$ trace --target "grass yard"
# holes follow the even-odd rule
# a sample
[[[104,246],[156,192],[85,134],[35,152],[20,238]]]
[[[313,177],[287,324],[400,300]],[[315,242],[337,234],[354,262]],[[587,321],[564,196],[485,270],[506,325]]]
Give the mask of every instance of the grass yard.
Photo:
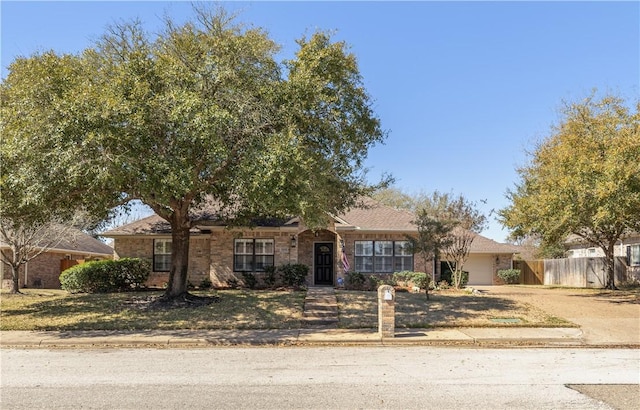
[[[424,293],[396,292],[395,317],[396,328],[455,327],[572,327],[576,325],[563,319],[551,316],[528,304],[513,301],[505,298],[451,291],[431,293],[428,302]],[[377,292],[337,291],[341,328],[358,328],[377,327]]]
[[[178,308],[162,310],[151,310],[146,308],[149,299],[161,295],[161,292],[118,293],[110,294],[78,294],[72,295],[60,290],[47,290],[23,289],[24,295],[11,295],[3,293],[0,299],[0,330],[121,330],[180,329],[284,329],[300,328],[305,292],[281,291],[252,291],[234,290],[211,292],[192,292],[198,295],[215,295],[220,297],[220,302],[196,308]]]
[[[0,330],[139,330],[162,329],[172,330],[225,329],[297,329],[301,327],[306,292],[300,291],[230,290],[192,293],[199,295],[220,297],[220,302],[193,308],[147,309],[149,301],[162,292],[150,292],[103,294],[70,294],[60,290],[23,289],[24,295],[13,295],[2,293],[0,299]],[[423,293],[396,292],[396,328],[453,327],[494,327],[505,326],[544,327],[575,326],[565,320],[550,316],[531,305],[500,297],[445,291],[438,293],[432,293],[428,302]],[[337,291],[340,328],[377,328],[377,292]]]

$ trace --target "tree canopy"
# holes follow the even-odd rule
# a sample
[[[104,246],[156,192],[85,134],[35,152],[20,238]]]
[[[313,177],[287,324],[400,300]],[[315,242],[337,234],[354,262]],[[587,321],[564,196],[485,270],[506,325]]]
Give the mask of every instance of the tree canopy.
[[[95,215],[136,199],[142,201],[172,225],[172,260],[167,299],[186,294],[189,234],[194,212],[206,203],[216,203],[221,218],[234,218],[235,223],[246,222],[250,216],[300,215],[311,228],[325,224],[327,212],[338,213],[355,204],[357,198],[374,190],[366,181],[363,163],[369,148],[385,138],[359,73],[356,60],[344,42],[333,42],[328,34],[320,32],[299,40],[295,57],[282,63],[274,60],[279,47],[261,28],[244,28],[223,10],[195,9],[195,17],[180,26],[167,17],[163,31],[155,35],[147,33],[140,22],[113,25],[94,46],[77,55],[59,55],[53,51],[15,60],[10,66],[8,78],[2,83],[2,133],[7,142],[1,154],[12,162],[3,172],[2,186],[27,187],[27,195],[15,196],[16,205],[45,209],[44,203],[57,203],[56,209],[65,210],[81,206]]]
[[[626,233],[640,230],[640,102],[635,102],[635,112],[629,109],[623,99],[613,96],[605,96],[599,99],[593,95],[581,102],[566,104],[561,122],[553,131],[552,135],[539,144],[533,153],[529,164],[519,169],[520,181],[508,195],[511,204],[500,212],[501,220],[513,233],[514,237],[539,236],[546,244],[566,240],[569,235],[576,235],[588,243],[601,247],[607,256],[609,272],[608,287],[615,287],[613,273],[613,252],[615,243]]]

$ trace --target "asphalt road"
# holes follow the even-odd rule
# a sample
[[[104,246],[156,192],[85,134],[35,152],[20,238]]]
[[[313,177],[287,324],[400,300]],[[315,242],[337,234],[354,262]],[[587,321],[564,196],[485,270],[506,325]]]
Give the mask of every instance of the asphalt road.
[[[4,409],[180,409],[184,408],[211,409],[280,409],[284,408],[309,409],[484,409],[640,409],[640,351],[636,349],[494,349],[407,347],[279,347],[190,349],[83,349],[79,350],[7,349],[0,350],[1,370],[1,387],[0,407]]]

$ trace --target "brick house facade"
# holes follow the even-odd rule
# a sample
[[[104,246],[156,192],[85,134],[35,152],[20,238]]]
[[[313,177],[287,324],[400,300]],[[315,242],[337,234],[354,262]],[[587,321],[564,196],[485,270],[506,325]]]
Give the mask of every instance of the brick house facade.
[[[71,239],[63,240],[55,247],[44,252],[20,267],[19,272],[19,287],[59,289],[60,285],[59,276],[63,270],[76,264],[91,260],[108,259],[113,258],[113,248],[78,230],[69,235]],[[11,288],[12,275],[10,267],[0,262],[0,274],[3,288]],[[3,248],[7,247],[0,243]]]
[[[440,271],[440,264],[422,260],[419,255],[408,254],[403,249],[408,236],[418,232],[413,222],[414,214],[385,206],[371,200],[366,207],[353,209],[340,216],[333,216],[325,229],[314,231],[306,228],[299,218],[293,218],[276,225],[258,226],[251,229],[229,229],[207,221],[197,221],[191,231],[188,280],[191,284],[196,286],[208,279],[214,286],[223,287],[234,281],[242,283],[242,271],[250,271],[260,278],[263,266],[299,263],[310,267],[306,284],[335,286],[346,279],[343,248],[349,270],[383,276],[387,276],[398,270],[409,270],[435,272],[438,278]],[[105,233],[107,237],[114,238],[115,257],[137,257],[149,259],[155,267],[147,285],[161,288],[168,280],[168,268],[166,262],[170,237],[169,225],[156,215],[148,217]],[[517,252],[516,247],[498,243],[478,235],[474,241],[468,265],[464,269],[469,271],[469,284],[484,285],[501,283],[496,275],[498,270],[511,268],[513,254]]]

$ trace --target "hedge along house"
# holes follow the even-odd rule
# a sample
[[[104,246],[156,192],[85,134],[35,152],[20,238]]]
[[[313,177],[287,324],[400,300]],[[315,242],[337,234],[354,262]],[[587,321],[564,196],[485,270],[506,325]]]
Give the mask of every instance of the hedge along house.
[[[346,272],[358,272],[386,277],[396,271],[410,270],[434,272],[439,275],[440,265],[431,261],[425,264],[421,258],[408,252],[406,235],[417,234],[413,213],[388,207],[369,199],[365,201],[363,207],[353,209],[340,216],[331,216],[329,224],[323,229],[314,231],[307,228],[299,217],[281,221],[269,220],[257,221],[253,228],[228,228],[215,219],[204,219],[195,222],[191,232],[189,258],[189,282],[196,286],[208,279],[215,286],[224,287],[235,281],[242,282],[242,272],[253,272],[259,278],[265,267],[299,263],[310,267],[306,283],[311,286],[336,286],[345,280]],[[153,263],[153,271],[148,282],[148,286],[161,287],[167,282],[171,253],[171,234],[169,224],[156,214],[107,232],[102,235],[113,239],[116,257],[134,257],[151,259]],[[463,270],[469,271],[469,285],[487,285],[498,283],[497,270],[510,268],[513,256],[517,251],[515,247],[498,243],[478,235],[472,246],[470,257]]]
[[[19,287],[44,288],[52,289],[60,287],[59,277],[62,271],[74,265],[91,260],[113,259],[114,251],[112,247],[92,237],[77,229],[73,229],[57,244],[20,267],[19,274]],[[0,262],[0,275],[3,288],[11,288],[12,275],[11,268]],[[9,252],[9,247],[0,241],[0,248]]]

